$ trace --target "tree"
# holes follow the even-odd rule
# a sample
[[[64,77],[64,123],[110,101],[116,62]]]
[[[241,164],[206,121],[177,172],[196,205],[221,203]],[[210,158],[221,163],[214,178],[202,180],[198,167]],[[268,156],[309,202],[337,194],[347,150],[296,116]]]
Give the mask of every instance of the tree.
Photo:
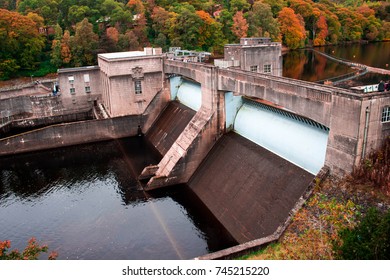
[[[293,9],[285,7],[281,11],[278,16],[278,20],[280,24],[280,31],[281,29],[283,43],[289,48],[294,49],[304,46],[304,40],[306,37],[304,26],[302,18],[298,15],[296,15]]]
[[[48,252],[48,246],[44,245],[39,245],[35,238],[31,238],[28,242],[28,244],[24,250],[20,252],[16,249],[11,251],[7,251],[11,248],[11,242],[8,240],[0,241],[0,260],[37,260],[41,253],[44,253]],[[56,259],[58,254],[55,252],[51,252],[47,259],[52,260]]]
[[[313,45],[316,46],[324,45],[326,42],[326,38],[328,35],[328,28],[325,16],[321,15],[320,15],[315,25],[315,31],[316,29],[315,37],[313,41]]]
[[[31,69],[35,68],[40,58],[40,55],[44,46],[44,38],[39,34],[34,21],[27,16],[23,16],[16,12],[11,12],[0,8],[0,73],[6,77],[14,75],[19,68]]]
[[[223,49],[225,41],[223,39],[222,28],[221,24],[216,21],[207,12],[203,11],[197,11],[196,13],[202,21],[202,25],[200,26],[199,33],[199,37],[198,46],[203,50],[213,52],[211,51],[215,51],[221,53]]]
[[[93,31],[93,27],[91,23],[89,23],[87,17],[80,22],[76,24],[75,32],[75,36],[70,38],[70,47],[72,55],[72,60],[75,66],[77,67],[96,64],[96,50],[98,46],[98,37]]]
[[[229,42],[234,42],[236,38],[232,31],[233,23],[233,17],[232,13],[227,10],[228,9],[223,9],[219,14],[218,18],[217,16],[217,21],[221,24],[222,28],[222,32],[225,39]]]
[[[236,34],[237,39],[243,38],[247,36],[248,26],[248,24],[246,20],[243,15],[243,12],[241,11],[237,11],[233,18],[233,22],[232,31],[235,36]]]
[[[280,32],[279,28],[279,24],[277,20],[273,18],[271,7],[267,4],[260,1],[256,1],[253,5],[252,10],[248,12],[248,19],[247,19],[249,27],[248,30],[248,36],[255,37],[271,37],[273,41],[278,41]]]
[[[250,5],[247,0],[230,0],[230,11],[234,13],[236,13],[238,11],[247,11],[250,7]]]
[[[181,47],[185,49],[191,49],[198,48],[199,31],[201,26],[203,23],[196,13],[195,8],[191,5],[187,3],[183,3],[176,6],[172,9],[174,13],[172,15],[169,26],[169,37],[171,45]]]

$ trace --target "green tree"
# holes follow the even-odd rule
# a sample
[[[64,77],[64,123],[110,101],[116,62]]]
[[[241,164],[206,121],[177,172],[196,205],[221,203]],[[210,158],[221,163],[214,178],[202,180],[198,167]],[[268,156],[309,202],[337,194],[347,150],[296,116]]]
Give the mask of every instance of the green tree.
[[[169,32],[169,38],[171,42],[172,46],[177,46],[181,47],[185,49],[199,49],[198,45],[199,35],[199,31],[202,24],[202,20],[197,16],[195,8],[191,5],[187,3],[183,3],[172,8],[174,13],[172,15]]]
[[[70,38],[70,47],[72,55],[72,59],[75,67],[77,67],[96,64],[96,50],[98,46],[98,37],[93,31],[93,27],[91,23],[89,23],[87,17],[80,22],[76,24],[75,32],[74,36]]]
[[[227,42],[233,42],[236,40],[236,36],[234,35],[232,31],[233,23],[233,14],[229,11],[227,9],[223,9],[219,14],[220,15],[216,18],[217,20],[221,25],[222,31],[224,38],[226,38]]]
[[[230,10],[232,13],[236,13],[238,11],[247,11],[250,7],[250,5],[247,0],[230,0]]]
[[[252,10],[248,12],[248,19],[247,19],[249,27],[248,30],[248,36],[253,37],[271,37],[273,41],[278,41],[280,32],[279,28],[279,24],[277,20],[273,18],[271,7],[267,4],[263,3],[260,1],[256,1],[253,5]]]

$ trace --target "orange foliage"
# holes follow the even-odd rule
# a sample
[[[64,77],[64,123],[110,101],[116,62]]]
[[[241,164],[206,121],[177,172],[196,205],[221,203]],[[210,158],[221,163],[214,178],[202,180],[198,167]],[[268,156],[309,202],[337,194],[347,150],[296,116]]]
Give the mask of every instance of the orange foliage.
[[[232,31],[234,35],[236,35],[237,38],[243,38],[247,36],[248,26],[248,24],[246,20],[243,15],[243,12],[241,11],[237,11],[233,18],[233,22]]]
[[[118,30],[114,27],[109,27],[108,29],[107,27],[106,33],[108,38],[109,38],[116,43],[118,42],[119,38],[119,34]]]

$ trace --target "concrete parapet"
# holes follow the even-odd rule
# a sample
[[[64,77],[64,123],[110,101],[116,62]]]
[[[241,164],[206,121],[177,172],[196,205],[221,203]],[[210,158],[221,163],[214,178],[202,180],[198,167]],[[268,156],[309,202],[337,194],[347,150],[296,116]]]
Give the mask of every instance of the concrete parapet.
[[[139,116],[132,115],[130,116],[99,120],[85,121],[55,125],[39,129],[29,132],[6,138],[0,140],[0,156],[29,152],[62,147],[88,143],[108,140],[126,137],[135,136],[137,132]]]

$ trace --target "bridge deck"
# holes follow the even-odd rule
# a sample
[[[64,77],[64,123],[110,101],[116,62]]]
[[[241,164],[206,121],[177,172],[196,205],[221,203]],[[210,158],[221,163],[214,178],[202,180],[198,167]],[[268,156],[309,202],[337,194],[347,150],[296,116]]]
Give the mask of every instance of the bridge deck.
[[[214,147],[188,184],[191,188],[237,241],[241,243],[270,235],[286,220],[290,211],[307,188],[313,179],[313,175],[233,132],[223,136]]]
[[[153,146],[158,150],[161,155],[165,155],[166,153],[171,147],[175,141],[180,135],[193,117],[196,112],[189,108],[177,102],[171,101],[147,133],[146,137]]]

